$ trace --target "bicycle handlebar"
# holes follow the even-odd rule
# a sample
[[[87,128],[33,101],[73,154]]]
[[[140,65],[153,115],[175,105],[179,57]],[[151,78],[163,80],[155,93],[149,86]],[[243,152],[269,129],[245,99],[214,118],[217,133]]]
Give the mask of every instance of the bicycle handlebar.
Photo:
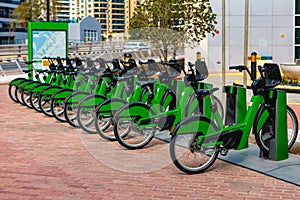
[[[254,79],[252,75],[247,66],[241,65],[237,66],[230,66],[229,69],[232,70],[239,70],[241,72],[244,70],[246,70],[249,75],[251,80],[253,81]]]

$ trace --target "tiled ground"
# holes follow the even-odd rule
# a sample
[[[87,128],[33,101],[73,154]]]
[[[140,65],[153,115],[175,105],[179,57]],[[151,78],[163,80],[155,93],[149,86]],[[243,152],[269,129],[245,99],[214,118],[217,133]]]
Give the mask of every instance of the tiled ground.
[[[119,147],[117,143],[104,142],[98,135],[88,135],[69,126],[58,122],[54,119],[15,103],[10,100],[7,93],[7,85],[0,85],[0,199],[139,199],[294,199],[298,199],[300,194],[300,188],[286,182],[218,160],[211,169],[203,174],[193,175],[187,175],[180,172],[169,160],[168,149],[165,144],[158,141],[152,143],[148,148],[137,151],[127,151]]]

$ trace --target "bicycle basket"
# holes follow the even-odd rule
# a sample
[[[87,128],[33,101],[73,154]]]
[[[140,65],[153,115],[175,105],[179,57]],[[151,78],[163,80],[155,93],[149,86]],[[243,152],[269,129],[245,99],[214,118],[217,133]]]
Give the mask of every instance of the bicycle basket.
[[[170,60],[169,63],[170,68],[169,71],[170,69],[169,74],[170,78],[173,78],[180,75],[181,73],[181,64],[176,60]]]
[[[159,71],[160,71],[158,67],[156,62],[154,62],[156,61],[152,59],[148,59],[148,70],[146,72],[146,76],[151,76],[155,74]]]
[[[266,83],[266,87],[271,88],[275,87],[280,84],[282,79],[281,76],[280,70],[278,65],[274,63],[265,63],[264,66],[265,72],[264,70],[264,75]]]
[[[207,78],[209,74],[208,71],[206,63],[204,59],[200,59],[202,60],[198,60],[195,62],[196,74],[196,78],[195,76],[196,81],[201,81]]]

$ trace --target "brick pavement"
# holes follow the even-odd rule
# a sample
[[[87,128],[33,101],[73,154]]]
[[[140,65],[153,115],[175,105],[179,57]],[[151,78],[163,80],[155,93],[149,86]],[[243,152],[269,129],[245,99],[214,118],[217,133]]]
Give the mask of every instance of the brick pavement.
[[[116,146],[119,144],[102,141],[97,135],[89,135],[81,132],[33,110],[12,102],[9,98],[7,92],[7,85],[0,85],[0,199],[298,199],[300,194],[300,188],[286,182],[218,160],[210,171],[196,175],[187,175],[182,173],[172,164],[163,162],[169,159],[167,148],[159,148],[163,145],[159,142],[146,148],[132,153]],[[161,157],[146,158],[154,151],[158,151]],[[137,155],[146,157],[144,165],[138,160]],[[150,168],[155,162],[164,164]],[[107,148],[111,146],[116,148]]]

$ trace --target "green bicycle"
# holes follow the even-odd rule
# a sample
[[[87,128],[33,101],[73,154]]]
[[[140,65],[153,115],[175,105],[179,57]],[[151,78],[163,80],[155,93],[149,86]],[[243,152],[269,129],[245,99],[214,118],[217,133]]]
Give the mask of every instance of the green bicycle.
[[[95,126],[98,134],[103,138],[110,141],[115,141],[116,139],[113,132],[110,130],[108,130],[108,127],[113,124],[115,114],[121,107],[125,105],[129,102],[141,102],[145,103],[150,104],[152,99],[155,92],[153,87],[148,87],[158,81],[150,77],[156,74],[159,70],[157,63],[153,60],[150,59],[146,62],[139,61],[140,66],[138,74],[134,77],[119,77],[120,85],[116,88],[115,95],[111,98],[107,99],[99,105],[98,105],[96,109]]]
[[[241,94],[234,105],[232,110],[227,109],[228,117],[227,122],[224,124],[217,109],[212,109],[211,116],[196,115],[187,117],[175,126],[172,132],[172,137],[169,148],[171,158],[176,167],[182,171],[189,174],[201,173],[211,167],[217,158],[219,153],[224,156],[232,149],[240,150],[248,147],[248,138],[252,128],[257,143],[264,155],[269,153],[271,144],[274,140],[276,130],[288,128],[292,133],[288,140],[283,134],[281,137],[282,153],[292,145],[298,133],[298,120],[293,110],[286,106],[286,98],[285,93],[272,88],[281,83],[281,76],[279,68],[277,64],[265,64],[264,67],[258,66],[261,78],[255,80],[246,66],[234,66],[229,68],[241,71],[247,71],[252,81],[251,87],[253,94],[247,112],[246,105],[245,88],[232,86],[227,87],[227,94]],[[199,99],[212,95],[218,88],[197,90],[196,94]],[[276,118],[276,113],[286,113],[289,118],[282,116],[280,126]],[[274,101],[277,98],[281,100],[280,106],[276,106]],[[228,105],[232,104],[227,102]]]
[[[165,68],[165,73],[160,76],[167,79],[161,81],[157,85],[158,89],[164,88],[165,92],[169,94],[168,96],[161,95],[158,93],[154,94],[153,102],[149,105],[139,102],[131,103],[123,106],[115,116],[114,133],[117,140],[123,147],[130,149],[137,149],[142,148],[152,140],[156,131],[162,131],[166,130],[171,131],[177,123],[189,114],[195,112],[196,108],[191,105],[198,105],[197,100],[193,95],[196,89],[213,87],[211,85],[199,81],[204,80],[209,74],[201,74],[198,72],[203,71],[200,67],[206,67],[205,61],[198,63],[193,71],[193,64],[189,63],[191,74],[186,73],[184,69],[179,62],[175,60],[172,60],[168,63],[161,63]],[[174,80],[174,78],[181,74],[181,70],[185,72],[186,81]],[[172,83],[175,85],[166,85],[167,81]],[[202,105],[207,105],[206,99]],[[175,93],[178,94],[177,99]]]

